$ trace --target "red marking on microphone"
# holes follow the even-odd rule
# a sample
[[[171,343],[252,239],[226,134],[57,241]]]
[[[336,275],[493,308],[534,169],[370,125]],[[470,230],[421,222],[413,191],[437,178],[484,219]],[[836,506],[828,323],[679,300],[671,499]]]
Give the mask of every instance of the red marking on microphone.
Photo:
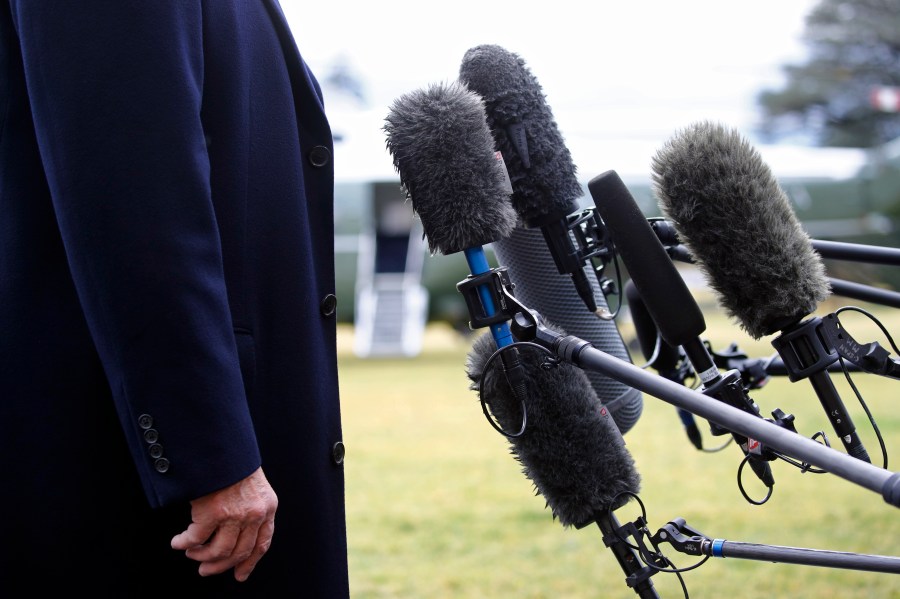
[[[759,441],[755,439],[748,438],[748,451],[755,454],[761,454],[761,445]]]

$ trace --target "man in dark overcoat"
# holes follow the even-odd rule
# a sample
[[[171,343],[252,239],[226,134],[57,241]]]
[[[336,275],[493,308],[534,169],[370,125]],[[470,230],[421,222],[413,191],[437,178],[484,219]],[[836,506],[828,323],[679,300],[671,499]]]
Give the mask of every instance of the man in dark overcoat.
[[[0,455],[5,463],[0,502],[4,556],[0,563],[0,595],[42,596],[42,589],[86,590],[93,597],[229,596],[342,598],[348,595],[343,459],[336,356],[333,233],[333,143],[320,88],[301,57],[277,0],[3,0],[0,4]]]

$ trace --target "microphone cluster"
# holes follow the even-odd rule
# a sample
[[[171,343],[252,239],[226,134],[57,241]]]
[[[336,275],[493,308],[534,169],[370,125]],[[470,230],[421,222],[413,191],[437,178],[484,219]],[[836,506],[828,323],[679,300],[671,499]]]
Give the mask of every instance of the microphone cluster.
[[[690,441],[700,450],[703,441],[692,416],[707,418],[712,435],[730,435],[770,496],[775,482],[770,464],[775,458],[796,459],[881,493],[886,502],[900,507],[900,476],[873,465],[827,373],[837,351],[822,341],[820,319],[808,317],[831,290],[825,270],[772,175],[753,148],[735,132],[714,123],[699,123],[668,142],[652,160],[654,189],[666,219],[647,219],[615,170],[593,177],[587,186],[595,208],[578,209],[583,187],[539,84],[519,56],[493,44],[471,48],[463,58],[457,82],[431,85],[396,99],[384,123],[387,145],[405,192],[422,223],[432,253],[464,252],[471,274],[457,285],[469,309],[471,329],[489,328],[491,334],[475,339],[465,371],[491,423],[508,438],[513,455],[561,525],[580,528],[596,522],[627,576],[626,581],[641,597],[656,597],[650,577],[665,567],[664,558],[648,564],[626,537],[643,537],[641,522],[622,527],[612,513],[638,494],[641,479],[622,436],[637,424],[646,392],[677,406]],[[725,309],[754,338],[781,332],[775,344],[789,370],[810,379],[848,453],[841,453],[796,433],[792,418],[777,410],[766,420],[747,392],[763,384],[767,374],[757,363],[720,361],[702,341],[706,320],[672,259],[695,262],[721,297]],[[630,306],[642,352],[658,376],[636,367],[609,310],[606,295],[621,292]],[[631,278],[623,288],[600,276],[605,266],[620,259]],[[490,245],[502,266],[490,267],[484,247]],[[689,375],[702,383],[698,390],[683,386]]]

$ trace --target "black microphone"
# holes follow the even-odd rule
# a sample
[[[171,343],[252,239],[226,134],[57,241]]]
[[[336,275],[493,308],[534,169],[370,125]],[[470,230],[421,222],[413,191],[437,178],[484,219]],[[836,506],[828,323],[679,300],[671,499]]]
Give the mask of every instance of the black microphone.
[[[681,346],[703,386],[704,393],[755,416],[759,416],[759,409],[745,393],[739,373],[735,370],[721,374],[700,337],[706,327],[702,312],[684,281],[625,184],[615,171],[609,170],[595,177],[587,185],[599,212],[609,231],[619,255],[664,340],[673,347]],[[757,442],[711,422],[711,432],[716,435],[731,433],[757,477],[769,488],[773,487],[774,481],[767,459]]]
[[[510,190],[506,172],[488,127],[482,98],[458,82],[434,85],[400,96],[391,106],[383,127],[387,137],[386,144],[400,177],[401,185],[420,219],[431,251],[446,254],[463,251],[471,271],[470,286],[477,294],[476,300],[467,294],[466,299],[473,321],[489,327],[497,347],[505,347],[513,343],[507,317],[499,308],[492,292],[497,286],[482,246],[509,233],[515,224],[517,216],[509,201]],[[513,349],[502,353],[508,379],[519,397],[524,397],[523,374],[517,351]]]
[[[831,292],[824,265],[791,207],[788,198],[755,148],[736,131],[706,120],[686,127],[666,142],[652,159],[652,181],[661,211],[670,220],[729,315],[754,339],[781,331],[781,335],[772,342],[787,365],[793,365],[792,381],[808,377],[848,454],[865,461],[870,460],[826,368],[838,358],[836,351],[825,347],[817,331],[822,321],[816,317],[805,320]]]
[[[679,347],[673,347],[662,338],[633,280],[627,280],[624,290],[638,342],[648,366],[653,367],[661,376],[683,385],[687,377],[687,372],[682,359],[684,355]],[[681,407],[677,411],[689,440],[698,450],[703,448],[702,437],[693,414]]]
[[[580,259],[570,239],[567,217],[578,210],[577,200],[584,194],[576,175],[576,169],[539,83],[519,56],[495,45],[480,45],[466,51],[460,69],[460,80],[484,98],[488,124],[508,169],[513,192],[511,200],[523,224],[493,242],[492,248],[515,282],[515,294],[524,304],[540,313],[547,323],[553,323],[611,355],[630,362],[631,357],[614,321],[596,317],[610,314],[595,271]],[[587,375],[597,395],[610,411],[623,435],[635,425],[643,409],[643,398],[641,392],[594,370]],[[575,283],[575,293],[569,279]]]

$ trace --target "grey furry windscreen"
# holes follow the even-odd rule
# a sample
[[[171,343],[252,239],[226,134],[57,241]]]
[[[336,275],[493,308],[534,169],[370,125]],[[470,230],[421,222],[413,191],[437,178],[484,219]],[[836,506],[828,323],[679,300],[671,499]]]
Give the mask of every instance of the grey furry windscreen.
[[[824,266],[790,205],[789,200],[760,154],[736,131],[716,123],[704,121],[685,128],[666,143],[652,159],[652,181],[661,211],[673,224],[730,316],[736,318],[747,333],[756,339],[773,333],[813,312],[831,291]]]
[[[386,144],[405,191],[422,223],[432,253],[438,251],[445,255],[488,243],[509,234],[515,225],[517,217],[509,201],[506,172],[495,156],[494,142],[487,124],[482,99],[459,82],[437,84],[403,95],[392,104],[383,129],[387,136]]]
[[[539,83],[521,57],[496,45],[480,45],[470,49],[465,53],[460,70],[460,80],[484,98],[488,124],[506,161],[513,188],[512,202],[518,212],[526,221],[568,209],[584,193],[576,175],[576,168]],[[517,123],[521,125],[529,164],[525,163],[509,126]]]
[[[583,371],[570,363],[562,362],[557,367],[548,369],[541,366],[543,354],[531,349],[523,349],[519,356],[525,368],[528,393],[526,401],[527,427],[520,437],[510,439],[511,453],[522,466],[523,472],[546,501],[553,514],[563,525],[580,527],[595,519],[598,513],[624,505],[631,498],[626,494],[639,492],[640,477],[622,436],[608,412],[602,405]],[[484,380],[483,396],[498,424],[506,431],[519,431],[522,420],[520,402],[513,394],[502,373],[498,356]],[[479,378],[496,347],[490,334],[485,334],[476,339],[469,354],[466,366],[472,389],[477,390]]]

